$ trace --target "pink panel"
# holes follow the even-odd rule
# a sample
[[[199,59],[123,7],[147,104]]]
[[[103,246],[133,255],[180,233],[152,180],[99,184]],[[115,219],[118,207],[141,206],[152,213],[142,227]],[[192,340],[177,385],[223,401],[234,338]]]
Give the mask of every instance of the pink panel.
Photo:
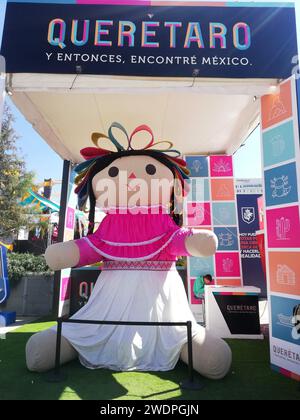
[[[77,4],[95,4],[114,5],[137,5],[150,6],[151,4],[151,0],[77,0]]]
[[[271,248],[295,248],[300,247],[300,237],[299,233],[300,231],[299,210],[298,206],[294,206],[290,207],[271,210],[267,210],[266,215],[267,220],[268,236],[268,246]]]
[[[70,278],[68,277],[64,277],[66,278],[62,278],[61,289],[61,301],[65,301],[69,299],[70,299],[71,283]]]
[[[188,215],[187,213],[188,226],[210,226],[211,224],[210,204],[208,203],[198,203],[192,202],[187,204],[187,209]]]
[[[73,229],[74,229],[75,214],[75,210],[73,208],[69,207],[67,208],[66,217],[66,228]]]
[[[232,156],[227,156],[222,155],[218,156],[211,156],[210,159],[210,173],[211,177],[232,177],[233,175],[233,165]]]
[[[240,272],[240,262],[239,253],[237,252],[227,252],[225,253],[217,252],[215,257],[216,261],[216,276],[219,277],[240,277],[241,273]]]

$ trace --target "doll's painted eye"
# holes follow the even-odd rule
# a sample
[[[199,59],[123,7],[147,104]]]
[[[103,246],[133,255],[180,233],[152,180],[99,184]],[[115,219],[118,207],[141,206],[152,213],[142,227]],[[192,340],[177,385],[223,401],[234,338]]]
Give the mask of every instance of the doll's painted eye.
[[[146,169],[146,172],[150,175],[154,175],[156,172],[156,167],[152,164],[148,164],[145,169]]]
[[[110,168],[108,172],[108,173],[110,177],[114,177],[118,176],[119,172],[119,169],[116,167],[114,166]]]

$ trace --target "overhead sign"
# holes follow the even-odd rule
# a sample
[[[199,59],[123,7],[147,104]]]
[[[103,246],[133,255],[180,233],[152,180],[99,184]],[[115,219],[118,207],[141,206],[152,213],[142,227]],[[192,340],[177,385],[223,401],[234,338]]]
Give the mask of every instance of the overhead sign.
[[[72,74],[77,73],[111,75],[178,77],[270,78],[288,78],[292,73],[297,52],[295,10],[290,4],[285,7],[263,7],[243,6],[243,3],[235,3],[230,6],[205,6],[180,3],[171,7],[154,6],[149,2],[123,2],[122,6],[109,4],[97,4],[93,1],[78,2],[65,0],[57,3],[49,0],[38,2],[13,0],[8,2],[1,52],[7,63],[7,72]]]

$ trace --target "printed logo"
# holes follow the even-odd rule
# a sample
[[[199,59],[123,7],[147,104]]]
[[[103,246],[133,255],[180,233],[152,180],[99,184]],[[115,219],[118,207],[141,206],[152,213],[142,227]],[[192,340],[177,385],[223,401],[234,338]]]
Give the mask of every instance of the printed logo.
[[[272,192],[272,197],[275,198],[280,198],[285,197],[289,194],[291,190],[291,186],[289,184],[289,180],[288,176],[283,175],[280,177],[275,177],[270,181],[270,185]]]
[[[283,327],[287,327],[292,329],[293,327],[292,318],[294,317],[281,313],[277,315],[277,325],[279,325]]]
[[[230,163],[225,161],[225,160],[222,159],[217,162],[214,163],[213,168],[214,172],[221,173],[227,173],[231,171],[231,167]]]
[[[278,325],[282,327],[291,329],[291,333],[292,339],[296,340],[300,340],[300,305],[296,305],[293,309],[293,313],[292,315],[288,315],[281,313],[277,315],[277,320],[278,318],[277,325]]]
[[[233,270],[234,263],[232,259],[230,258],[224,258],[222,263],[223,271],[227,273],[231,273]]]
[[[193,177],[208,177],[208,157],[206,156],[186,156],[185,159],[188,167],[190,171],[190,176]]]
[[[300,359],[300,353],[298,353],[289,349],[282,347],[278,345],[272,345],[273,355],[278,358],[283,359],[289,362],[296,363],[294,362],[299,363]]]
[[[219,241],[219,245],[225,247],[229,247],[233,245],[234,243],[233,234],[229,233],[220,233],[218,236]]]
[[[254,222],[256,218],[255,217],[255,211],[254,207],[242,207],[241,210],[242,215],[242,219],[245,223],[250,224]]]
[[[205,214],[205,210],[204,207],[198,206],[190,206],[189,208],[188,217],[195,217],[200,221],[198,222],[203,222]]]
[[[194,173],[199,173],[202,168],[201,162],[198,160],[194,160],[192,165],[192,169],[196,172]]]
[[[285,142],[282,136],[283,135],[278,134],[271,139],[270,144],[271,142],[271,148],[273,158],[280,157],[285,150],[286,146]]]
[[[295,286],[296,284],[296,274],[291,268],[284,264],[279,264],[277,265],[276,276],[276,280],[278,284],[282,285]]]
[[[221,185],[217,192],[218,197],[227,197],[231,194],[229,190],[226,185]]]
[[[278,219],[276,219],[276,236],[278,240],[289,240],[288,234],[290,231],[291,224],[289,219],[282,217]]]
[[[272,336],[275,338],[292,343],[299,343],[300,337],[300,308],[299,299],[295,299],[285,298],[277,296],[271,296],[271,309],[272,317]]]
[[[269,121],[272,121],[284,115],[287,111],[281,99],[279,94],[274,96],[272,105],[269,116]]]
[[[300,338],[300,304],[298,305],[297,305],[293,308],[293,312],[292,323],[294,326],[292,330],[292,338],[295,340],[299,340]]]

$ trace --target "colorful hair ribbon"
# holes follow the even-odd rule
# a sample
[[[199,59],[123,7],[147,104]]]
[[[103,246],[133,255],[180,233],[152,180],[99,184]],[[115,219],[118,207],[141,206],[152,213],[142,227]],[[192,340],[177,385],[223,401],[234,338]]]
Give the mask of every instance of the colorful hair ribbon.
[[[96,147],[87,147],[79,151],[86,161],[81,163],[75,168],[76,175],[75,182],[77,186],[75,191],[78,195],[79,204],[84,204],[88,198],[89,192],[89,180],[91,171],[95,163],[100,159],[109,156],[113,156],[121,152],[127,152],[129,156],[131,151],[143,151],[159,153],[170,163],[174,170],[174,176],[180,180],[183,186],[185,180],[189,180],[189,171],[186,166],[186,162],[180,157],[180,152],[173,148],[173,143],[169,141],[159,141],[155,142],[153,132],[150,127],[144,124],[139,126],[134,129],[130,136],[128,134],[125,128],[119,122],[113,122],[108,130],[108,134],[98,133],[92,133],[91,140]],[[148,140],[144,146],[134,147],[133,143],[134,137],[139,133],[146,133],[150,135],[150,140]],[[127,144],[123,146],[117,136],[113,132],[113,130],[118,130],[125,136]],[[104,146],[104,142],[108,143],[113,149]]]

